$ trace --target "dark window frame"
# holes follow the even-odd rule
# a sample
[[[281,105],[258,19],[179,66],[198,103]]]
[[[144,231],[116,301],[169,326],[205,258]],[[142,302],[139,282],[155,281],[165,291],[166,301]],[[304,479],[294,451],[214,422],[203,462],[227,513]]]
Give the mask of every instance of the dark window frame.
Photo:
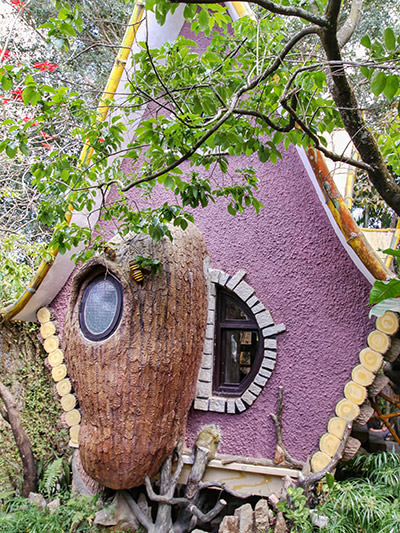
[[[263,338],[261,329],[258,325],[255,317],[248,306],[236,295],[232,292],[217,286],[216,305],[216,315],[214,341],[214,359],[213,382],[213,395],[217,396],[234,397],[240,397],[251,384],[254,380],[260,368],[263,358]],[[258,334],[258,344],[250,372],[240,383],[234,384],[225,383],[225,347],[224,332],[229,330],[242,331],[250,331]],[[225,319],[225,312],[227,300],[230,300],[246,314],[249,319]]]
[[[86,339],[97,342],[102,341],[110,337],[116,330],[119,325],[122,314],[123,304],[123,288],[118,278],[106,271],[104,271],[97,274],[87,281],[87,283],[83,290],[79,307],[79,324],[82,333]],[[97,283],[106,280],[111,282],[116,289],[117,295],[117,310],[112,321],[106,330],[99,334],[95,334],[86,326],[85,315],[85,307],[91,288]]]

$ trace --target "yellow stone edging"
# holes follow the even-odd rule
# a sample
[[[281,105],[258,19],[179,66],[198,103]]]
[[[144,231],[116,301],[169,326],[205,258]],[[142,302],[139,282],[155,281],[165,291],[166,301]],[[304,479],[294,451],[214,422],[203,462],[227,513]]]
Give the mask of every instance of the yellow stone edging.
[[[369,334],[367,341],[368,346],[362,350],[359,355],[360,364],[356,365],[352,371],[352,379],[344,385],[344,397],[336,403],[335,414],[328,422],[327,432],[322,435],[319,441],[319,450],[314,453],[311,459],[311,465],[314,472],[323,470],[335,454],[343,437],[347,421],[354,422],[360,414],[360,407],[367,399],[368,395],[367,386],[373,382],[382,366],[385,354],[391,347],[391,335],[395,334],[399,327],[399,319],[396,313],[388,310],[384,315],[376,319],[376,329]],[[364,377],[357,377],[358,382],[353,379],[360,371],[364,371]],[[375,377],[371,380],[369,376],[371,374]],[[365,378],[365,384],[359,382]]]
[[[64,356],[63,352],[60,348],[60,340],[57,334],[56,324],[51,319],[52,313],[48,308],[44,307],[37,311],[37,317],[41,325],[40,331],[42,336],[44,349],[48,355],[47,359],[51,368],[51,374],[56,386],[57,393],[60,398],[60,402],[64,413],[63,417],[66,424],[69,428],[69,434],[70,438],[69,445],[75,448],[79,447],[79,433],[81,417],[78,405],[78,400],[73,392],[71,382],[67,375],[67,368],[64,362]],[[45,334],[48,337],[44,338]]]

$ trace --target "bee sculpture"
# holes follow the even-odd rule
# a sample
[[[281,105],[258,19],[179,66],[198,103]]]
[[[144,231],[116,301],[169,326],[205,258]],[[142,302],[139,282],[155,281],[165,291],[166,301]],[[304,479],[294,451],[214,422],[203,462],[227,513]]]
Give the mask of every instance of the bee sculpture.
[[[130,270],[130,274],[137,283],[142,283],[144,278],[144,275],[138,264],[135,262],[131,262],[129,265]]]
[[[114,260],[116,259],[116,251],[108,245],[103,245],[102,247],[102,251],[107,255],[109,259]]]

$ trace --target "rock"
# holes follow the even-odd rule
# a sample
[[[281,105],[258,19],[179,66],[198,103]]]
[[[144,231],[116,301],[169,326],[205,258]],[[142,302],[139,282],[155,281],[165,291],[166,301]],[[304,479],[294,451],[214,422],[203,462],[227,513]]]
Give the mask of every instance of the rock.
[[[49,502],[47,505],[47,507],[51,514],[53,514],[60,506],[60,499],[57,497]]]
[[[236,516],[225,516],[222,521],[219,528],[218,533],[239,533],[239,518]]]
[[[270,515],[271,511],[269,508],[268,501],[265,499],[260,499],[256,504],[254,510],[254,515],[255,525],[256,531],[267,531],[269,527],[270,523]]]
[[[271,494],[268,498],[268,500],[274,511],[277,512],[277,507],[276,507],[279,500],[278,496],[275,494]]]
[[[239,521],[239,533],[254,533],[254,513],[251,504],[247,503],[236,509],[234,513],[234,516],[238,517]]]
[[[208,533],[203,530],[197,529],[196,529],[194,531],[193,529],[191,533]]]
[[[38,493],[30,492],[28,498],[31,503],[37,506],[42,508],[42,509],[46,507],[46,503],[45,499],[42,495]]]
[[[120,492],[117,492],[113,501],[112,504],[96,513],[94,521],[94,525],[103,526],[117,526],[121,530],[128,531],[130,530],[135,531],[139,528],[139,524],[135,516],[131,510],[128,504]]]
[[[310,511],[311,519],[312,523],[316,526],[320,528],[328,527],[327,526],[329,521],[328,517],[324,515],[318,514],[316,510],[312,510]]]
[[[274,532],[275,533],[288,533],[288,529],[282,512],[278,512],[275,525]]]

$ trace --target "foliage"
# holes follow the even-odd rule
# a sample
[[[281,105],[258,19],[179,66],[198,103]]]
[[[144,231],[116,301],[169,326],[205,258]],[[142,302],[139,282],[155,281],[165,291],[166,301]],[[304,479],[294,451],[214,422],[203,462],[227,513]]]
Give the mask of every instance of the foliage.
[[[278,510],[285,513],[285,517],[293,524],[291,531],[302,533],[311,533],[313,529],[311,518],[310,509],[307,505],[306,497],[302,488],[298,487],[294,488],[289,486],[287,493],[287,500],[281,500],[277,505]]]
[[[395,533],[399,532],[400,516],[400,502],[398,488],[400,481],[400,456],[395,453],[384,453],[360,456],[353,460],[347,470],[352,470],[354,477],[341,482],[336,482],[329,478],[325,480],[322,493],[323,502],[314,510],[317,514],[328,518],[328,525],[321,528],[313,525],[310,510],[305,505],[306,498],[301,488],[288,488],[288,497],[286,501],[279,502],[278,507],[293,524],[293,531],[305,532],[320,531],[328,533],[353,533],[358,530],[362,533]]]
[[[70,467],[67,461],[63,457],[59,457],[48,464],[43,473],[42,479],[39,484],[39,490],[45,497],[49,497],[55,493],[63,491],[64,493],[68,493],[70,484],[71,482]]]
[[[396,277],[386,281],[375,281],[370,292],[369,304],[377,304],[372,307],[370,311],[370,316],[382,316],[387,310],[398,312],[400,312],[400,280]],[[396,258],[400,257],[400,250],[396,250],[388,248],[390,249],[383,250],[383,252]]]
[[[307,147],[312,144],[338,161],[343,157],[327,152],[324,134],[336,128],[356,124],[354,139],[364,161],[353,163],[374,178],[375,188],[384,178],[384,197],[387,202],[395,201],[398,195],[389,193],[388,182],[395,191],[397,186],[385,163],[376,163],[383,154],[396,176],[399,147],[396,143],[399,93],[397,63],[399,40],[397,29],[388,27],[379,35],[362,39],[363,57],[341,63],[340,55],[327,62],[332,51],[324,38],[327,17],[332,15],[332,3],[327,0],[312,1],[286,0],[269,8],[260,2],[259,21],[246,16],[235,22],[231,32],[226,8],[219,4],[198,7],[188,1],[183,13],[194,34],[203,33],[210,39],[205,51],[191,39],[181,36],[175,42],[150,50],[148,42],[139,43],[134,55],[134,75],[130,76],[118,103],[104,102],[111,105],[110,121],[99,123],[97,112],[88,106],[82,92],[69,84],[63,84],[63,65],[48,59],[33,63],[28,61],[14,62],[11,54],[4,55],[0,78],[6,103],[18,111],[2,122],[4,138],[0,145],[1,157],[20,162],[29,162],[31,183],[40,199],[37,215],[43,227],[55,228],[49,248],[63,253],[78,244],[84,244],[83,259],[89,258],[104,240],[101,230],[102,220],[113,221],[115,229],[124,235],[132,231],[148,233],[155,241],[169,234],[168,223],[184,228],[193,218],[192,210],[223,196],[228,212],[233,215],[250,206],[257,211],[262,207],[256,196],[258,181],[253,168],[233,169],[229,162],[232,157],[257,154],[260,161],[275,163],[291,144]],[[70,4],[57,1],[58,16],[50,16],[39,32],[62,50],[73,50],[68,66],[84,54],[85,31],[90,32],[90,23],[85,24],[78,2]],[[393,116],[378,137],[383,152],[371,150],[368,143],[374,144],[374,138],[354,109],[358,104],[343,99],[351,76],[356,70],[362,72],[371,103],[383,99],[393,105]],[[135,199],[150,198],[155,188],[160,186],[171,192],[171,203],[139,209],[138,203],[127,200],[128,191],[135,190]],[[102,210],[99,224],[86,229],[66,222],[65,213],[71,208],[80,213]],[[147,0],[146,9],[153,10],[159,23],[165,22],[167,13],[175,11],[177,4],[166,0]],[[123,144],[126,125],[135,123],[136,138],[125,148]],[[122,172],[119,157],[112,162],[114,153],[126,158],[129,171]],[[150,104],[150,112],[140,118],[132,112]],[[89,150],[92,158],[80,157],[81,145]],[[330,97],[331,82],[339,84]],[[283,13],[274,13],[278,4]],[[113,202],[107,193],[113,189]],[[297,21],[295,25],[288,24],[288,19]]]
[[[85,496],[79,496],[66,501],[57,509],[52,512],[49,511],[47,507],[43,509],[32,504],[29,500],[21,498],[13,498],[9,499],[1,506],[0,513],[0,531],[11,532],[19,532],[28,531],[31,533],[41,533],[44,531],[51,533],[58,533],[62,531],[66,533],[91,532],[99,531],[97,527],[93,525],[93,521],[96,510],[96,498]]]
[[[68,434],[61,426],[60,420],[62,412],[61,406],[54,400],[54,392],[50,374],[45,365],[43,353],[37,338],[38,330],[36,326],[16,324],[3,324],[1,330],[1,342],[0,373],[2,382],[6,385],[17,399],[19,408],[22,413],[22,422],[32,446],[34,456],[40,468],[43,468],[58,455],[63,455],[67,453]],[[9,425],[0,418],[0,444],[2,451],[0,458],[0,468],[1,490],[12,488],[19,493],[22,485],[20,460]]]

